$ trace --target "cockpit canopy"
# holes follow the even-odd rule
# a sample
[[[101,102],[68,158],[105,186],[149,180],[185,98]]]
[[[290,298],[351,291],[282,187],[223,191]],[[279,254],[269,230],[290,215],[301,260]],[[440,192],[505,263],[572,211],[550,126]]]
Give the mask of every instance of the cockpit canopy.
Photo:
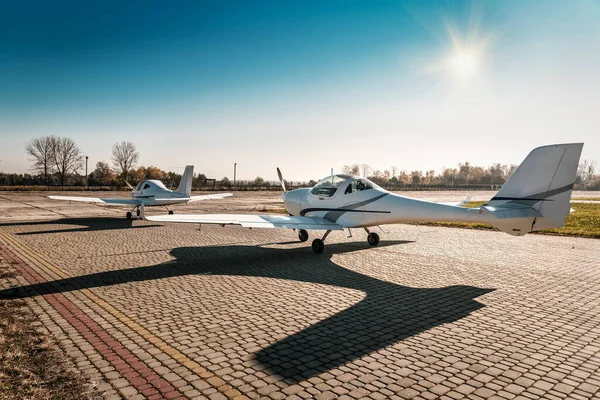
[[[141,182],[135,187],[135,191],[139,192],[139,191],[148,189],[152,187],[153,186],[157,187],[161,189],[167,189],[161,181],[157,180],[145,180]]]
[[[333,197],[340,187],[344,190],[344,194],[350,194],[379,187],[368,179],[360,178],[351,175],[341,174],[337,174],[325,178],[319,181],[311,190],[311,194],[315,195],[321,198]]]

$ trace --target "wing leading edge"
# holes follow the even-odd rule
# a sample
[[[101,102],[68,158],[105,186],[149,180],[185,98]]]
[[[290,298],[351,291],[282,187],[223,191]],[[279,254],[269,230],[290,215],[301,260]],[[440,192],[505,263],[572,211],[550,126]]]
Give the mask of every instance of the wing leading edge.
[[[236,214],[209,214],[187,215],[169,215],[147,216],[146,219],[156,222],[166,222],[225,225],[238,225],[249,228],[279,228],[296,229],[319,230],[344,230],[341,226],[337,224],[320,217],[280,216],[268,215]]]
[[[127,205],[139,205],[142,203],[138,200],[129,199],[109,198],[101,198],[85,197],[63,196],[48,196],[48,198],[55,200],[67,201],[82,202],[94,203],[101,204],[113,204],[120,205],[118,204]]]

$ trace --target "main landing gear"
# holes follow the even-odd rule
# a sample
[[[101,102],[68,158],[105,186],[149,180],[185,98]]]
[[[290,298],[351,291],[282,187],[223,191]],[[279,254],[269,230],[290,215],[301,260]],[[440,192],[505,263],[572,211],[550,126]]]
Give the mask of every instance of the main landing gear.
[[[309,236],[307,231],[303,229],[300,229],[298,233],[298,237],[301,242],[305,242],[308,240]]]
[[[136,206],[129,212],[126,213],[126,219],[131,219],[135,210],[136,214],[137,219],[144,219],[144,209],[143,211],[144,204],[138,206]],[[169,215],[173,215],[174,214],[173,210],[168,209],[168,207],[164,206],[167,210]],[[308,238],[308,233],[307,236]]]
[[[126,213],[126,219],[131,219],[133,215],[133,210],[134,212],[135,210],[137,219],[140,219],[141,212],[140,210],[140,206],[135,206],[131,211]]]
[[[135,207],[129,212],[126,213],[126,217],[127,219],[131,219],[133,215],[133,210],[134,212],[135,210],[137,219],[144,219],[144,204],[142,204]]]
[[[325,246],[324,241],[331,231],[329,229],[320,240],[319,238],[313,240],[312,244],[312,248],[315,253],[319,254],[323,252]],[[377,233],[368,231],[368,228],[364,228],[368,234],[367,238],[367,242],[372,246],[377,246],[380,241],[379,235]],[[305,236],[302,236],[302,230],[299,234],[300,241],[306,241],[301,239]],[[308,238],[308,234],[306,234],[306,238]]]

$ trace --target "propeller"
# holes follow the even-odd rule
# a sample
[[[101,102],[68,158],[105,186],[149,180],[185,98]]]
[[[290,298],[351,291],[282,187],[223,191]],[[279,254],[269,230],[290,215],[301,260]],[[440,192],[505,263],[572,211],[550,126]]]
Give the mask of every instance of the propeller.
[[[134,187],[131,185],[124,179],[125,180],[123,180],[126,185],[129,189],[134,190]]]
[[[277,172],[280,183],[285,194],[286,191],[287,193],[286,185],[285,187],[285,182],[283,178],[282,174],[279,168],[277,166]]]

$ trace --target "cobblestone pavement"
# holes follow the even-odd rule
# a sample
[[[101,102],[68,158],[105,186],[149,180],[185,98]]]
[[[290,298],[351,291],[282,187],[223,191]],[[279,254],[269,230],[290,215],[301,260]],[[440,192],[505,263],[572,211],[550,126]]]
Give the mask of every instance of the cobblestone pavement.
[[[18,279],[1,279],[1,298],[24,298],[79,367],[92,377],[107,398],[286,398],[457,399],[461,398],[576,399],[600,398],[600,240],[531,235],[518,239],[496,232],[404,225],[385,227],[379,247],[369,248],[364,232],[355,229],[353,239],[338,231],[328,236],[325,252],[318,256],[292,232],[281,230],[248,230],[244,228],[162,224],[105,217],[34,222],[0,222],[0,259],[12,263],[20,274]]]

